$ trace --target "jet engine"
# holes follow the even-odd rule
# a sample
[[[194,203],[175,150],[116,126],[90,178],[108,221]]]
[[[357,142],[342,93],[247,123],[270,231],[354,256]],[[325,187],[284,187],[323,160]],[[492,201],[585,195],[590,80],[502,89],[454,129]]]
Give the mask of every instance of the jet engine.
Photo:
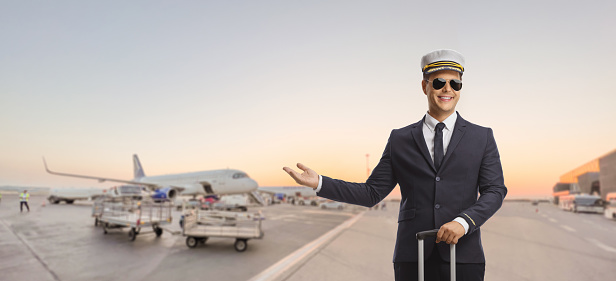
[[[157,201],[161,201],[172,200],[176,197],[178,193],[177,190],[171,187],[165,187],[163,188],[158,189],[152,194],[152,198]]]

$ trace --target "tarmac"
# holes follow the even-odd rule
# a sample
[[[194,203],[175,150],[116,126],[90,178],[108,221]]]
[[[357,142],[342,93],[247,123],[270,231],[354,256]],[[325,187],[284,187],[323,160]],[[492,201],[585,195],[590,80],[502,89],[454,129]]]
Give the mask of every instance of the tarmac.
[[[311,281],[316,280],[393,280],[393,251],[396,237],[397,225],[398,203],[390,203],[385,210],[377,209],[364,211],[347,220],[348,226],[333,230],[338,232],[326,238],[321,244],[314,247],[311,252],[305,253],[293,265],[287,266],[278,276],[255,277],[250,281],[263,280]],[[293,259],[293,253],[282,260]],[[269,268],[275,271],[275,265]]]
[[[147,234],[133,242],[127,241],[126,232],[121,231],[103,235],[102,230],[93,226],[87,204],[40,206],[41,198],[34,197],[37,204],[31,204],[32,212],[28,214],[18,214],[15,195],[3,197],[0,209],[0,280],[112,280],[123,279],[146,280],[286,280],[290,281],[315,280],[394,280],[392,260],[397,228],[398,202],[388,202],[386,210],[371,210],[349,206],[343,210],[324,210],[308,206],[274,205],[261,208],[268,216],[264,224],[265,238],[251,242],[245,253],[234,252],[231,239],[214,239],[194,249],[187,248],[181,235],[164,234],[160,239]],[[616,274],[616,222],[597,214],[563,212],[556,206],[546,203],[534,206],[527,202],[505,202],[497,214],[482,226],[482,240],[487,262],[485,279],[493,281],[560,280],[611,280]],[[176,222],[170,228],[179,229]]]
[[[383,213],[376,211],[367,212],[353,225],[329,243],[314,256],[305,263],[286,280],[292,281],[315,280],[394,280],[392,259],[397,227],[397,208],[394,214],[391,210]]]
[[[565,212],[548,202],[535,206],[527,202],[504,202],[498,213],[482,226],[482,238],[486,262],[485,280],[508,281],[547,280],[612,280],[616,273],[616,221],[605,218],[602,214]],[[250,280],[280,280],[293,281],[316,280],[395,280],[392,259],[396,236],[398,205],[390,202],[386,211],[379,210],[365,211],[349,219],[353,223],[326,242],[275,278]]]

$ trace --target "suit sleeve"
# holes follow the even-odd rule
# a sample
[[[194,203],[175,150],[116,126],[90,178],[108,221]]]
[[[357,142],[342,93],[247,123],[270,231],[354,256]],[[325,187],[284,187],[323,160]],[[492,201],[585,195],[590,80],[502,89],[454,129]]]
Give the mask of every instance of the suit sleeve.
[[[365,183],[353,183],[322,176],[322,188],[317,194],[318,196],[341,202],[370,207],[374,206],[387,196],[393,189],[397,183],[392,167],[391,150],[391,135],[384,152],[379,162],[368,179]]]
[[[468,233],[469,234],[475,231],[489,219],[500,208],[507,193],[507,189],[505,185],[499,153],[497,148],[492,129],[488,129],[487,136],[487,142],[480,167],[478,181],[478,188],[480,196],[475,204],[458,215],[466,220],[470,227]]]

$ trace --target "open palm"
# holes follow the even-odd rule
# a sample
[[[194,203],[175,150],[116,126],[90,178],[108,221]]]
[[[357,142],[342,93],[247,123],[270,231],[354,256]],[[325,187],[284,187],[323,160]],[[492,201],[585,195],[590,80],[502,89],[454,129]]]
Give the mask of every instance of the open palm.
[[[311,169],[304,165],[298,162],[297,167],[303,171],[301,174],[288,167],[284,167],[283,170],[289,174],[298,184],[302,185],[316,189],[318,186],[319,181],[319,177],[317,173]]]

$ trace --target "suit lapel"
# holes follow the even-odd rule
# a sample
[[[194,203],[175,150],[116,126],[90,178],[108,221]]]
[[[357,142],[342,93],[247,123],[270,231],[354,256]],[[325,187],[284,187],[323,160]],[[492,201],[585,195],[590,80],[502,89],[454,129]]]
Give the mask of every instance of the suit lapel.
[[[419,148],[419,149],[427,162],[436,173],[436,170],[433,162],[427,147],[425,139],[423,133],[423,127],[424,123],[423,118],[420,122],[416,123],[416,124],[412,129],[413,138]]]
[[[447,149],[447,152],[444,157],[443,161],[441,165],[441,169],[447,162],[453,152],[456,148],[463,136],[466,130],[466,123],[467,123],[458,113],[458,118],[457,118],[454,131],[451,139]]]

